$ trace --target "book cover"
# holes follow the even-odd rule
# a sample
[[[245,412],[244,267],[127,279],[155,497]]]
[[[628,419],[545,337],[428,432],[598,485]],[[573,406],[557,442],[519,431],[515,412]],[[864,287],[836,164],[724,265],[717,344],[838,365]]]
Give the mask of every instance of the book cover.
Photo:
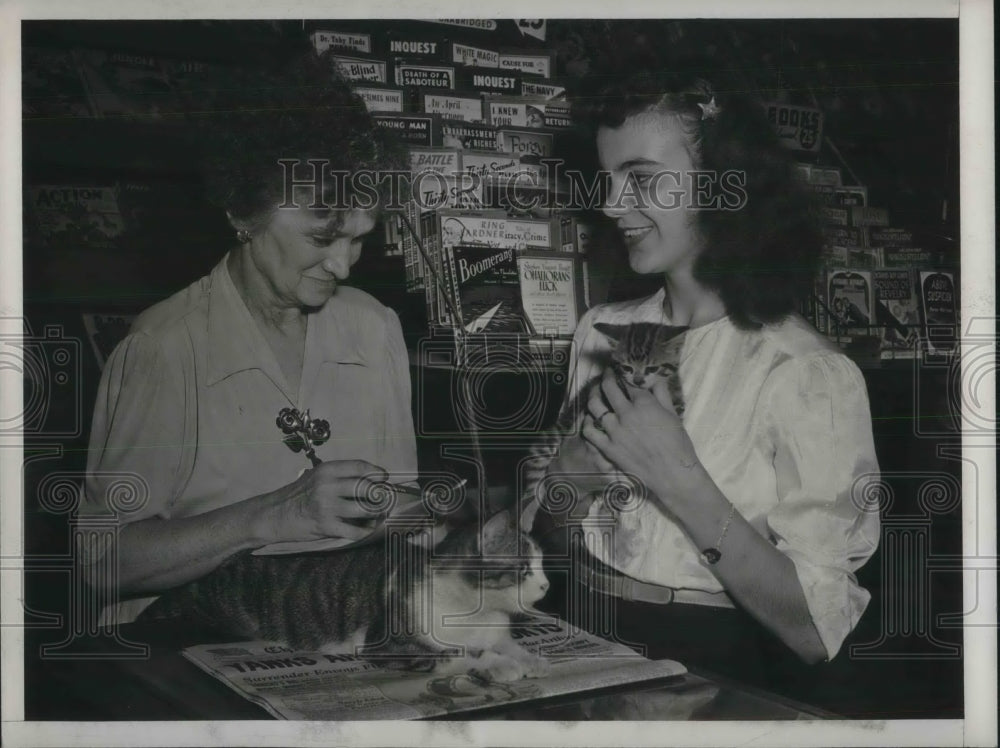
[[[518,71],[501,70],[496,68],[464,66],[457,69],[457,75],[458,85],[464,89],[490,95],[520,96],[522,92],[522,77]]]
[[[537,159],[552,157],[554,145],[554,137],[552,133],[535,130],[523,130],[504,128],[497,131],[497,146],[500,151],[513,154],[519,157],[529,157]]]
[[[371,34],[365,33],[321,29],[314,31],[310,34],[310,39],[317,53],[321,54],[330,49],[342,50],[369,54],[373,52]]]
[[[913,273],[909,270],[889,269],[880,269],[873,272],[876,301],[876,321],[881,331],[881,354],[883,359],[907,358],[913,357],[920,324],[920,307],[916,291],[916,285]]]
[[[504,127],[540,128],[546,126],[546,111],[547,103],[542,100],[529,100],[521,98],[505,97],[490,98],[484,102],[484,110],[489,123],[499,128]]]
[[[837,167],[823,167],[815,165],[811,165],[808,171],[808,180],[810,184],[833,186],[838,187],[842,185],[842,177],[841,170]]]
[[[362,100],[370,113],[402,113],[404,110],[403,89],[399,87],[372,85],[355,85],[351,88]]]
[[[552,221],[547,219],[508,218],[503,211],[487,211],[480,213],[471,213],[459,211],[440,211],[442,240],[446,245],[466,244],[516,248],[535,247],[552,248],[554,236]]]
[[[888,248],[910,247],[914,246],[914,236],[912,231],[907,229],[896,227],[883,227],[879,226],[866,229],[870,246],[877,246]]]
[[[578,322],[582,297],[579,287],[579,277],[576,258],[566,253],[525,250],[517,253],[517,260],[520,279],[521,301],[532,335],[548,337],[571,337]]]
[[[448,119],[458,119],[466,122],[477,123],[485,122],[483,107],[483,102],[479,95],[474,93],[421,91],[418,95],[421,111],[427,114],[436,114]]]
[[[376,57],[350,56],[344,56],[334,55],[332,60],[337,69],[347,80],[352,81],[385,84],[389,83],[387,75],[387,64],[385,60]]]
[[[415,186],[418,192],[413,196],[421,212],[454,209],[480,211],[488,207],[485,201],[483,180],[462,178],[460,174],[459,179],[453,176],[429,177],[420,180]]]
[[[462,172],[463,155],[458,149],[450,148],[434,148],[413,147],[409,148],[411,173],[415,183],[422,172],[434,172],[443,176],[454,176]]]
[[[405,285],[407,293],[424,293],[424,262],[417,245],[418,237],[421,227],[417,202],[411,199],[404,204],[399,222],[401,234],[400,244],[403,252]]]
[[[866,234],[866,229],[861,227],[850,227],[839,225],[825,225],[821,228],[826,243],[831,246],[864,248],[870,246],[867,241]]]
[[[565,84],[553,80],[549,80],[532,77],[522,79],[521,90],[522,95],[537,98],[554,101],[563,101],[566,99],[567,91]]]
[[[43,47],[25,46],[22,50],[22,115],[27,118],[92,117],[85,87],[76,63],[69,52]]]
[[[442,145],[441,131],[438,118],[431,115],[391,113],[381,113],[373,115],[373,119],[376,125],[392,131],[398,139],[412,146],[427,147],[437,147]]]
[[[831,207],[844,209],[856,206],[867,206],[867,187],[859,186],[837,187],[822,185],[812,185],[813,189],[823,204]]]
[[[499,68],[506,70],[517,70],[524,74],[546,79],[551,78],[555,70],[553,51],[542,49],[535,50],[517,49],[501,49],[499,56]]]
[[[569,196],[562,186],[551,182],[545,168],[540,165],[521,162],[515,172],[493,174],[485,176],[484,200],[489,207],[503,209],[512,215],[543,218],[559,216],[569,202]]]
[[[500,68],[499,50],[457,42],[449,42],[449,61],[457,65],[493,69]]]
[[[839,227],[846,227],[850,225],[850,214],[848,209],[840,208],[825,205],[821,207],[823,221],[828,225]]]
[[[490,247],[471,245],[453,245],[446,248],[451,280],[453,297],[456,306],[460,311],[463,329],[469,333],[497,332],[522,333],[527,331],[522,305],[517,263],[514,248]]]
[[[883,251],[886,267],[899,268],[926,269],[934,265],[934,256],[931,251],[920,247],[910,246],[903,247],[885,247]]]
[[[953,273],[935,270],[923,270],[919,272],[920,288],[920,300],[929,350],[933,353],[949,353],[954,350],[957,324],[957,308],[956,291]]]
[[[28,241],[52,248],[80,247],[99,248],[113,248],[125,227],[118,201],[116,185],[86,185],[42,184],[28,186],[25,207],[31,217],[27,227]]]
[[[394,64],[394,83],[405,88],[454,90],[456,86],[456,70],[454,66],[443,65],[417,60],[396,60]]]
[[[494,178],[500,181],[508,181],[517,179],[546,185],[547,172],[537,164],[530,161],[524,161],[517,155],[494,151],[476,151],[464,150],[462,154],[462,171],[482,180]]]
[[[497,129],[488,124],[449,119],[440,119],[440,126],[443,146],[460,148],[470,150],[493,151],[498,150],[498,136]]]
[[[446,61],[446,52],[447,42],[440,36],[433,34],[425,34],[405,32],[391,32],[387,40],[385,53],[395,56],[404,56],[408,58],[442,62]]]
[[[874,291],[871,271],[850,269],[832,269],[828,271],[827,288],[827,305],[832,317],[830,324],[830,332],[851,335],[869,335],[873,333],[869,328],[874,325]]]
[[[889,221],[888,211],[886,208],[866,206],[853,206],[847,209],[850,214],[850,225],[857,227],[872,227],[889,226]]]
[[[116,51],[77,49],[74,55],[84,81],[91,108],[97,117],[141,117],[158,119],[167,114],[179,112],[180,107],[160,60],[154,56]]]

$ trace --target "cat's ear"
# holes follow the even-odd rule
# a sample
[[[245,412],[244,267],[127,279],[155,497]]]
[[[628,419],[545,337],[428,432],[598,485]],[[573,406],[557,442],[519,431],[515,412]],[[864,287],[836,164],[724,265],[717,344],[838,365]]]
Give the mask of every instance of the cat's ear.
[[[623,325],[618,325],[600,322],[595,322],[593,328],[604,335],[612,341],[616,343],[622,339],[629,326]]]
[[[502,510],[489,518],[482,527],[481,540],[481,550],[484,555],[503,555],[511,552],[511,539],[515,534],[514,514],[509,510]]]

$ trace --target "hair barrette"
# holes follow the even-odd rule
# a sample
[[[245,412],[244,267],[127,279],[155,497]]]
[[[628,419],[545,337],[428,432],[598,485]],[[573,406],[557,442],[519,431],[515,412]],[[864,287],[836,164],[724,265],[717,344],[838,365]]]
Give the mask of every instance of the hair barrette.
[[[707,104],[698,102],[698,106],[702,112],[701,120],[714,119],[722,110],[716,103],[714,95]]]

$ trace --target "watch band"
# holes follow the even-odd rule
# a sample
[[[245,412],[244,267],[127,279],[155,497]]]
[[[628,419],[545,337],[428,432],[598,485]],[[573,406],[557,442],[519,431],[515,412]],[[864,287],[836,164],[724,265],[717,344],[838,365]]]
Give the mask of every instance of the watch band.
[[[722,559],[721,545],[736,511],[735,505],[730,504],[730,510],[724,523],[718,539],[714,545],[701,551],[701,557],[706,564],[713,565],[717,564]]]

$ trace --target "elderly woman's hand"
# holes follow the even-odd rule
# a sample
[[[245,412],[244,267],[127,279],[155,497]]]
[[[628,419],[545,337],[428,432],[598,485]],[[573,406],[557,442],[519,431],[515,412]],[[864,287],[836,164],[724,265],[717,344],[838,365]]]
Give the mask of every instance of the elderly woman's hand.
[[[638,479],[669,509],[684,499],[685,489],[691,478],[691,469],[699,463],[693,445],[674,409],[667,383],[663,380],[657,382],[650,391],[630,388],[631,399],[622,389],[613,373],[609,369],[600,384],[608,405],[595,387],[588,402],[589,414],[585,420],[581,435],[619,470]]]
[[[363,538],[372,532],[372,525],[377,516],[371,504],[361,500],[375,495],[376,483],[387,479],[387,472],[376,465],[360,460],[327,461],[305,471],[293,482],[277,490],[269,496],[268,509],[261,518],[261,532],[257,534],[265,543],[310,540],[333,537],[355,540]]]

